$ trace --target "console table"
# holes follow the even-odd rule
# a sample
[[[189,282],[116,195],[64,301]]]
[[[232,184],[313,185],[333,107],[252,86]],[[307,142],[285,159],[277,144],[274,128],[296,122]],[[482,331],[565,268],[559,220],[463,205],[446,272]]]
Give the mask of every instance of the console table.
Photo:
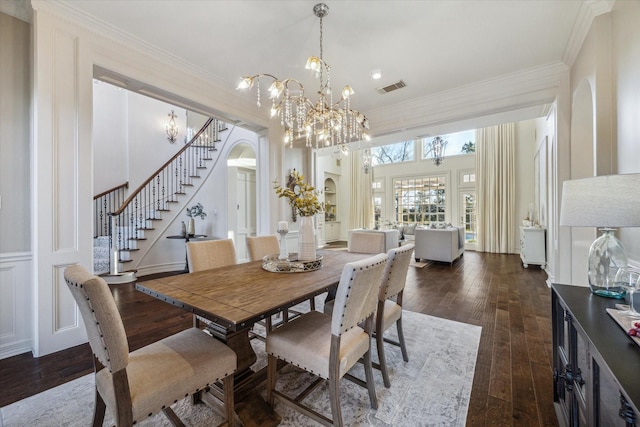
[[[614,307],[618,300],[593,295],[588,287],[552,284],[553,370],[553,399],[560,426],[640,426],[640,348],[607,313],[605,309]]]

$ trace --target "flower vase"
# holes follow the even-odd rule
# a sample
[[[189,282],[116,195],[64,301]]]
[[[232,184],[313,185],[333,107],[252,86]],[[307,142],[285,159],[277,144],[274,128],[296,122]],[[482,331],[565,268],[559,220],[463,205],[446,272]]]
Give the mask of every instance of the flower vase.
[[[313,216],[301,216],[298,239],[298,260],[303,261],[316,261],[316,250],[315,231],[313,223]]]
[[[190,218],[187,225],[187,234],[188,236],[192,236],[195,235],[195,222],[194,218]]]

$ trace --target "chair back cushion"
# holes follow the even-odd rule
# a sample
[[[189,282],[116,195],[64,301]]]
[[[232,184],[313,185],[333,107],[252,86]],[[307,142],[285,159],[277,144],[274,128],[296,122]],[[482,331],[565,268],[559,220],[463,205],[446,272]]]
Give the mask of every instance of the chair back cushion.
[[[370,232],[362,231],[364,232],[352,232],[351,239],[349,246],[349,251],[359,253],[373,253],[371,254],[385,253],[385,237],[384,233]]]
[[[404,289],[408,269],[413,255],[414,245],[409,244],[398,248],[390,249],[387,253],[389,259],[385,268],[379,294],[379,300],[382,301],[394,296]]]
[[[345,332],[362,322],[376,310],[378,293],[382,277],[388,256],[382,253],[357,262],[348,263],[344,266],[336,294],[331,324],[331,333],[339,337]]]
[[[266,236],[248,236],[246,239],[248,250],[251,261],[261,261],[265,255],[279,254],[280,249],[278,239],[278,237],[274,235],[268,235]]]
[[[81,266],[73,265],[65,269],[64,276],[70,290],[80,310],[84,321],[92,351],[101,363],[111,372],[117,372],[126,367],[128,363],[129,351],[126,334],[122,321],[112,294],[107,283],[101,278],[93,275]]]
[[[190,241],[186,244],[187,248],[187,256],[190,272],[194,272],[236,264],[237,262],[235,247],[232,239],[224,239],[222,240]]]

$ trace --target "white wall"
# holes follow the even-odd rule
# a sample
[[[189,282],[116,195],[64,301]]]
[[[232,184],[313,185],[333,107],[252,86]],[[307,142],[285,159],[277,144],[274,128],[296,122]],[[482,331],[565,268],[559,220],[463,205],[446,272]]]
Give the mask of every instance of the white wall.
[[[128,107],[128,91],[97,80],[93,85],[93,119],[92,134],[94,171],[93,176],[93,194],[98,194],[120,185],[129,180],[128,171],[128,128],[129,124]]]
[[[585,114],[581,107],[571,112],[570,123],[593,123],[592,132],[580,132],[594,137],[591,141],[575,141],[572,134],[569,154],[564,158],[558,157],[559,190],[564,179],[598,175],[640,172],[640,131],[638,125],[640,114],[640,84],[637,77],[640,72],[640,28],[637,24],[640,18],[640,2],[622,0],[615,3],[612,12],[595,18],[581,49],[571,69],[570,78],[570,97],[565,100],[572,105],[575,100],[592,98],[591,121],[578,116]],[[558,233],[560,237],[555,260],[559,274],[554,279],[559,283],[570,283],[587,287],[586,274],[588,249],[596,234],[595,229],[572,229],[568,227],[559,227]],[[618,235],[626,248],[630,264],[640,267],[640,228],[618,230]],[[590,98],[584,95],[585,88],[591,91]],[[560,108],[568,108],[565,102]]]

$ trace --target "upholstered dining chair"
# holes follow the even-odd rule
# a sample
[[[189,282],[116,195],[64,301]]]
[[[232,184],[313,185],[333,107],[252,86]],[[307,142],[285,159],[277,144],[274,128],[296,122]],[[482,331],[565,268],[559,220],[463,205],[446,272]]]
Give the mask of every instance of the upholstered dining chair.
[[[380,369],[382,374],[385,387],[390,388],[390,382],[386,364],[384,341],[400,347],[404,361],[409,362],[402,326],[402,300],[407,274],[414,248],[413,243],[397,248],[391,249],[387,252],[388,260],[380,286],[375,321],[375,336]],[[398,338],[397,342],[384,337],[384,332],[390,328],[395,322]]]
[[[249,236],[246,238],[248,250],[251,261],[261,261],[265,255],[279,254],[280,248],[278,237],[274,235],[266,235],[264,236]],[[309,298],[310,310],[315,310],[315,302],[314,298]],[[283,314],[285,322],[289,320],[289,316],[288,312],[284,312]],[[266,327],[270,330],[273,326],[268,323]],[[300,314],[299,312],[293,311],[294,316]]]
[[[251,261],[261,261],[265,255],[279,254],[280,249],[278,237],[274,235],[265,235],[263,236],[248,236],[246,239],[249,255]]]
[[[414,248],[413,243],[397,248],[390,249],[387,253],[388,259],[379,287],[378,302],[374,325],[374,333],[378,355],[379,363],[372,363],[373,366],[381,371],[385,387],[390,388],[390,382],[386,364],[384,341],[400,347],[405,362],[409,362],[402,326],[402,297],[407,274]],[[397,342],[383,336],[384,332],[396,323],[398,338]],[[327,314],[333,313],[334,301],[327,301],[323,310]]]
[[[229,265],[233,265],[237,263],[237,257],[233,240],[229,239],[224,239],[220,240],[191,241],[186,244],[187,252],[187,259],[190,273]]]
[[[337,290],[333,313],[330,315],[316,311],[303,314],[298,318],[274,330],[267,336],[266,351],[268,355],[267,376],[267,401],[273,408],[276,398],[325,425],[343,426],[339,390],[339,380],[344,377],[348,378],[347,371],[363,357],[368,394],[372,408],[377,409],[377,401],[373,379],[371,360],[371,340],[373,321],[379,287],[388,256],[384,254],[378,254],[363,260],[346,264],[343,269]],[[278,360],[291,364],[328,381],[332,419],[302,404],[301,399],[308,394],[309,388],[293,398],[276,389],[278,366]],[[314,385],[321,383],[317,380]]]
[[[385,253],[385,235],[381,233],[365,232],[354,232],[351,236],[348,252],[365,253],[372,254]],[[333,308],[332,303],[335,297],[335,290],[330,290],[325,298],[325,307],[329,307],[329,311],[324,310],[325,313],[330,313]]]
[[[186,243],[187,259],[190,273],[237,264],[237,257],[233,240],[228,239],[218,240],[192,241]],[[193,318],[194,326],[199,328],[201,322],[209,326],[210,322],[194,313]]]
[[[79,308],[85,324],[91,348],[94,354],[95,378],[95,402],[93,426],[102,426],[107,407],[117,426],[130,426],[158,412],[162,411],[174,425],[183,425],[169,406],[187,396],[201,393],[218,381],[222,381],[227,425],[233,426],[235,422],[233,391],[233,379],[237,364],[236,354],[227,346],[196,328],[190,328],[134,351],[130,353],[123,323],[108,285],[102,278],[93,275],[78,264],[65,268],[64,277]]]

